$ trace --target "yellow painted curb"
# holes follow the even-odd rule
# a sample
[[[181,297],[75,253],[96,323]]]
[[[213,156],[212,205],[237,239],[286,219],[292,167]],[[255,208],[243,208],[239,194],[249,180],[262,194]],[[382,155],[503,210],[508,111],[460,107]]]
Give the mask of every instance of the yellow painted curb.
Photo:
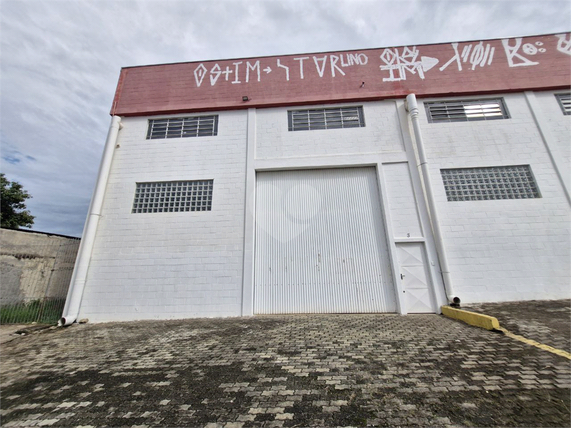
[[[538,342],[510,332],[506,329],[500,326],[497,318],[472,312],[453,308],[449,306],[441,306],[442,314],[447,317],[465,322],[470,325],[490,330],[495,330],[500,331],[505,335],[511,338],[527,344],[552,353],[571,360],[571,355],[570,353]]]
[[[538,342],[510,332],[504,328],[500,327],[499,330],[503,332],[507,336],[511,338],[527,344],[552,353],[566,358],[571,360],[571,354],[568,352],[554,348],[548,345],[542,344]]]
[[[499,330],[500,326],[498,320],[494,317],[463,310],[450,307],[451,306],[442,306],[442,314],[450,318],[459,320],[464,322],[470,325],[482,328],[489,330]]]

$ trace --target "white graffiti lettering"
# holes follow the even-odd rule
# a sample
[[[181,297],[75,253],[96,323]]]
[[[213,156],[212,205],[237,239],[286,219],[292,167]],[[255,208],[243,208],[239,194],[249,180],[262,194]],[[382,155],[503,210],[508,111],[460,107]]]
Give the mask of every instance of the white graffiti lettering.
[[[249,61],[247,62],[246,73],[246,83],[250,82],[249,81],[250,74],[250,70],[255,71],[253,70],[257,70],[257,80],[259,83],[260,79],[260,62],[259,60],[254,63],[254,65],[251,65]]]
[[[481,42],[475,46],[473,50],[469,60],[472,65],[472,71],[478,66],[483,67],[492,63],[495,50],[496,49],[489,44],[484,45],[483,42]]]
[[[200,87],[204,78],[207,73],[207,70],[205,66],[201,63],[194,71],[195,80],[196,80],[197,87]]]
[[[316,68],[320,78],[322,78],[324,74],[325,67],[327,58],[327,55],[326,55],[322,58],[318,58],[314,56],[313,57],[314,62],[316,66]],[[321,67],[320,69],[319,62],[321,62]]]
[[[214,86],[222,73],[222,72],[219,65],[217,64],[215,64],[210,71],[210,80],[211,86]]]
[[[342,54],[339,55],[340,60],[342,68],[343,67],[349,67],[355,65],[366,65],[368,62],[368,57],[364,54],[360,53],[362,54],[345,54],[345,56]]]
[[[227,66],[223,69],[217,62],[208,70],[204,64],[200,63],[194,71],[194,75],[197,87],[200,87],[208,74],[210,85],[215,86],[220,80],[223,75],[225,81],[234,84],[238,84],[242,83],[239,75],[240,65],[245,63],[245,78],[244,83],[248,83],[251,81],[261,81],[261,77],[262,71],[269,75],[273,70],[269,65],[262,69],[261,60],[254,61],[239,61],[232,63],[234,68]],[[364,54],[358,54],[323,55],[323,57],[313,56],[317,72],[320,78],[324,76],[328,60],[331,71],[331,76],[335,77],[339,75],[344,76],[347,74],[342,68],[358,65],[366,65],[368,62],[368,57]],[[276,64],[278,68],[285,70],[285,80],[290,82],[290,66],[284,64],[281,58],[276,58]],[[310,59],[310,56],[293,58],[293,60],[299,62],[299,77],[304,80],[304,61]],[[235,76],[231,78],[232,73]]]
[[[515,44],[510,46],[510,39],[502,39],[501,41],[505,51],[507,58],[509,67],[528,66],[533,66],[539,64],[538,62],[532,61],[519,53],[518,52],[522,44],[522,38],[515,38]],[[530,50],[528,47],[527,49],[529,52]],[[515,59],[518,62],[514,62]]]
[[[284,68],[286,71],[286,80],[289,81],[289,67],[281,64],[279,57],[277,60],[277,67],[282,68]]]
[[[229,74],[233,73],[233,71],[227,66],[225,70],[220,73],[225,74],[225,81],[228,81],[229,79]]]
[[[564,53],[568,55],[571,55],[571,35],[565,34],[557,34],[556,37],[558,38],[557,49],[560,52]]]
[[[339,57],[335,55],[330,55],[330,59],[331,71],[332,77],[336,77],[335,70],[340,71],[341,75],[345,75],[345,73],[337,64],[339,61]]]
[[[384,50],[380,57],[385,64],[380,66],[380,70],[388,70],[391,76],[387,78],[383,78],[383,81],[397,81],[406,80],[406,72],[414,74],[418,74],[421,79],[424,79],[424,71],[427,71],[433,67],[438,63],[438,59],[430,57],[426,57],[422,56],[417,62],[419,52],[415,46],[411,49],[405,46],[402,50],[402,54],[398,52],[398,48]],[[396,71],[398,71],[398,76],[394,76]]]
[[[538,51],[536,47],[533,44],[527,43],[525,44],[524,44],[522,48],[523,52],[527,54],[528,55],[535,55]]]
[[[495,50],[489,43],[485,44],[481,42],[475,45],[469,44],[464,46],[460,55],[458,48],[459,44],[457,43],[450,43],[455,53],[453,57],[438,70],[442,71],[455,61],[459,71],[462,71],[462,63],[466,63],[468,62],[472,65],[471,69],[473,70],[478,66],[483,67],[492,63]]]
[[[235,78],[233,82],[232,80],[232,84],[238,84],[242,82],[239,79],[239,65],[242,64],[242,61],[239,62],[234,62],[233,64],[235,67]]]
[[[303,61],[310,58],[308,57],[300,57],[298,58],[294,58],[295,61],[299,61],[300,63],[300,75],[301,79],[304,79],[304,76]]]
[[[455,55],[447,62],[441,67],[440,66],[439,70],[442,71],[448,67],[452,62],[456,61],[459,71],[462,71],[462,66],[460,58],[460,55],[458,51],[458,43],[451,43],[451,45],[455,53]]]
[[[291,60],[299,62],[299,79],[305,79],[305,61],[312,58],[319,78],[323,78],[326,70],[331,72],[331,77],[346,76],[348,67],[368,64],[369,58],[365,53],[346,53],[328,54],[290,58],[275,58],[276,64],[274,69],[266,63],[262,66],[265,59],[237,61],[223,68],[216,62],[208,70],[204,63],[198,64],[193,72],[197,87],[201,87],[207,75],[211,86],[218,84],[224,74],[224,80],[233,84],[249,83],[253,81],[261,82],[262,70],[266,75],[275,70],[281,80],[289,81],[296,76],[289,74],[292,67]],[[380,57],[381,63],[380,70],[389,74],[383,76],[383,82],[396,82],[406,80],[409,74],[418,75],[420,79],[425,79],[426,72],[439,64],[439,58],[422,56],[416,46],[408,47],[383,49]],[[450,43],[453,54],[438,70],[443,71],[450,67],[459,71],[468,68],[472,70],[492,65],[496,48],[490,43],[481,41],[470,43]],[[501,39],[509,67],[524,67],[538,65],[538,61],[533,58],[547,51],[542,41],[523,41],[523,38]],[[571,35],[567,33],[557,34],[557,51],[571,56]],[[240,76],[240,64],[245,66],[245,75]],[[283,69],[285,74],[278,73],[276,69]],[[243,83],[239,77],[245,78]]]

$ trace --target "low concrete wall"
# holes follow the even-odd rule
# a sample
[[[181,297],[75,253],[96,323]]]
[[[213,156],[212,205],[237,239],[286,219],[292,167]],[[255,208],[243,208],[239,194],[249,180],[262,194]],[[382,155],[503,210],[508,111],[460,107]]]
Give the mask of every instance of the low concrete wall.
[[[10,305],[45,299],[65,299],[67,292],[80,242],[79,238],[20,230],[0,229],[0,305]]]

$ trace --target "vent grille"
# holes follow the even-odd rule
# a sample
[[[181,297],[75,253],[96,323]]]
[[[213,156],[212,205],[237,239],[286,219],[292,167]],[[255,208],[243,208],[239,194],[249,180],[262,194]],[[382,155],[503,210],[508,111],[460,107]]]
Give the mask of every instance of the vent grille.
[[[298,110],[288,111],[288,130],[291,131],[317,130],[330,129],[364,127],[365,125],[362,105],[355,107],[331,108],[322,109]]]
[[[182,212],[185,211],[211,211],[212,204],[213,180],[204,180],[202,181],[186,181],[137,183],[132,213]]]
[[[218,125],[218,115],[213,115],[209,116],[201,116],[177,118],[159,119],[155,119],[149,120],[149,125],[147,135],[147,139],[179,138],[207,136],[216,136]]]
[[[567,93],[565,94],[557,94],[555,95],[564,114],[567,115],[571,115],[571,93]]]
[[[459,169],[442,169],[441,172],[447,196],[448,201],[468,201],[485,200],[541,198],[539,191],[529,165],[517,166],[488,167]]]
[[[480,100],[446,101],[425,103],[429,123],[442,122],[460,122],[486,120],[508,119],[509,116],[506,108],[503,99],[480,99]]]

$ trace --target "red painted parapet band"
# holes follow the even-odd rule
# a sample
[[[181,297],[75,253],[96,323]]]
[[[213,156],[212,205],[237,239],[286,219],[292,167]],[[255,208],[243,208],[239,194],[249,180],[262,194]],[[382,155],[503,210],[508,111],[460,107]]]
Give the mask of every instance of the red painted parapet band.
[[[479,41],[334,52],[157,65],[122,68],[111,114],[128,116],[302,104],[374,100],[399,97],[412,93],[422,97],[564,88],[571,86],[571,33]]]

